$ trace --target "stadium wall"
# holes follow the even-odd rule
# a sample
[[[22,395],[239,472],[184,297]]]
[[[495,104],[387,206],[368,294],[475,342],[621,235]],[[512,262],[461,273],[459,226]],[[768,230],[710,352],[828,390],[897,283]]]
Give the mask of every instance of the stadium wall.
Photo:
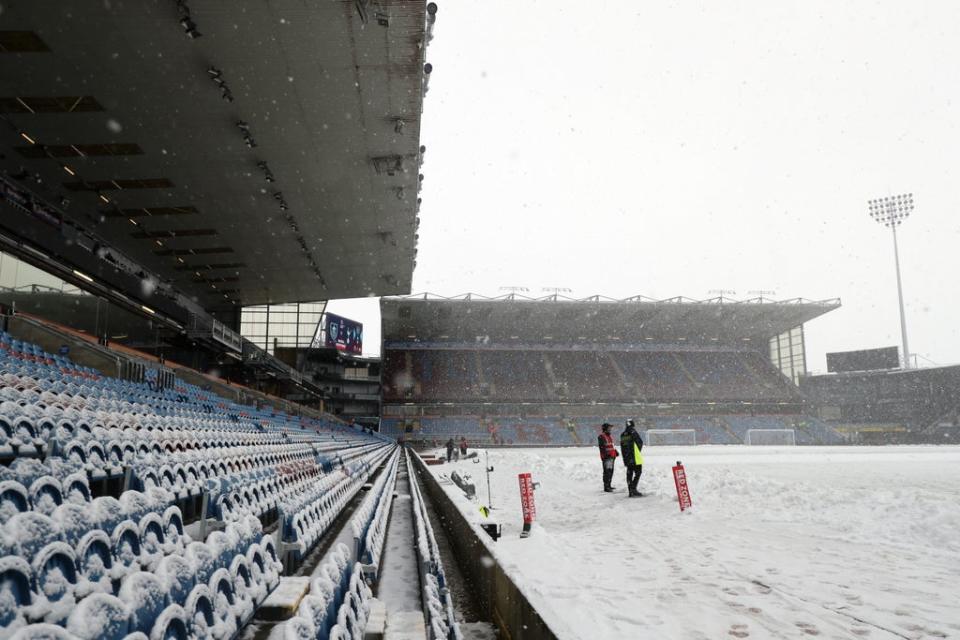
[[[419,455],[413,455],[419,480],[440,516],[440,521],[454,550],[462,572],[466,575],[483,618],[490,620],[497,626],[501,637],[519,640],[557,640],[557,636],[539,614],[519,587],[507,574],[497,561],[491,547],[491,538],[477,525],[469,522],[425,466]]]

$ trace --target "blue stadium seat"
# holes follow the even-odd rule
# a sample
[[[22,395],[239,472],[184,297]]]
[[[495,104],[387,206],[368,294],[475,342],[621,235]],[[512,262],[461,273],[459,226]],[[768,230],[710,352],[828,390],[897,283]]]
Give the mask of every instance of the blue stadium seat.
[[[61,622],[65,620],[75,600],[75,591],[78,581],[76,558],[72,549],[66,543],[58,541],[44,546],[33,558],[32,565],[37,596],[34,600],[34,607],[40,610],[34,613],[48,622]]]
[[[130,624],[131,612],[128,604],[119,598],[101,593],[97,593],[84,598],[74,609],[67,620],[66,627],[68,631],[81,640],[124,640],[130,631]]]
[[[82,578],[87,581],[86,589],[106,593],[113,591],[114,566],[111,541],[104,531],[97,529],[84,534],[76,546],[76,556],[79,573]]]
[[[30,510],[30,504],[29,495],[26,488],[20,483],[14,480],[2,480],[0,483],[0,519],[5,522],[18,513],[24,513]]]
[[[32,573],[30,566],[25,559],[17,556],[5,556],[0,559],[0,636],[8,635],[10,631],[25,623],[25,611],[32,601],[31,587]]]
[[[187,616],[185,610],[179,604],[171,604],[163,610],[153,625],[150,635],[150,640],[189,640],[191,634],[188,627]]]
[[[160,578],[150,573],[144,572],[135,572],[124,579],[119,592],[119,597],[126,604],[130,611],[131,630],[147,633],[151,631],[154,622],[167,605],[165,586]]]
[[[222,568],[215,571],[209,580],[209,587],[213,597],[214,613],[217,623],[232,634],[238,627],[239,619],[245,611],[238,611],[238,603],[232,581],[229,572]]]
[[[211,637],[213,631],[217,625],[213,596],[208,586],[204,584],[197,584],[189,595],[184,606],[190,632],[194,637],[203,638]]]
[[[156,570],[156,574],[163,582],[170,601],[179,604],[184,604],[196,583],[196,577],[194,569],[186,558],[180,555],[169,555],[161,560]]]

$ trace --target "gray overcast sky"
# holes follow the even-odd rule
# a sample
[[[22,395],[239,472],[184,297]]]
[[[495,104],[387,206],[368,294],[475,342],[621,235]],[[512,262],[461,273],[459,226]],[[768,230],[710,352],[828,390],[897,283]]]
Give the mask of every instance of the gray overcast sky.
[[[422,140],[427,147],[415,292],[498,294],[502,285],[521,285],[537,295],[547,286],[570,287],[575,295],[710,297],[707,290],[776,290],[778,298],[842,298],[843,307],[806,327],[810,369],[825,370],[824,352],[900,344],[890,232],[867,217],[867,199],[914,191],[917,209],[901,230],[901,257],[912,351],[941,364],[959,362],[957,273],[960,191],[957,184],[960,2],[690,2],[461,0],[440,3],[435,35],[426,57],[435,65],[425,103]],[[380,340],[373,300],[357,304],[333,302],[330,308],[364,320],[371,348]]]

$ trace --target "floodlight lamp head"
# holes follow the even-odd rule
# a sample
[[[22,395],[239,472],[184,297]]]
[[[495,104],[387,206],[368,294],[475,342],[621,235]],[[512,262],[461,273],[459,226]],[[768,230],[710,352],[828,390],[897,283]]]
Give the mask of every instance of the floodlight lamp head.
[[[913,193],[908,193],[871,200],[868,201],[869,214],[875,221],[888,227],[892,227],[899,226],[909,216],[913,209]]]

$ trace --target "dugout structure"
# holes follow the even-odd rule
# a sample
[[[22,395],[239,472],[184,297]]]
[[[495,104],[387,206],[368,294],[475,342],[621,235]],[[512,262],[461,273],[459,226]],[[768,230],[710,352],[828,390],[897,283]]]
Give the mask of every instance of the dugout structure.
[[[620,426],[626,417],[635,417],[641,430],[694,430],[697,443],[742,443],[748,429],[793,428],[803,410],[803,399],[794,381],[805,367],[803,324],[839,306],[839,300],[694,300],[686,298],[659,300],[638,296],[618,301],[598,296],[577,300],[556,296],[536,299],[513,295],[489,299],[470,294],[449,299],[425,294],[381,299],[383,349],[381,426],[385,432],[412,440],[430,441],[458,435],[479,443],[522,444],[591,444],[596,438],[596,428],[604,419]]]

